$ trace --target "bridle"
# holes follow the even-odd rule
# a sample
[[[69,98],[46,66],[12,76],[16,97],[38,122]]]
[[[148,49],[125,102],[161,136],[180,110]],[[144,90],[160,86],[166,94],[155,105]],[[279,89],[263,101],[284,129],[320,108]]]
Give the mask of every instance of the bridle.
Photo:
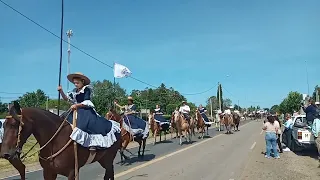
[[[31,151],[38,143],[37,141],[21,158],[20,158],[21,150],[22,152],[22,147],[24,143],[21,143],[21,133],[23,129],[24,123],[22,120],[23,120],[22,110],[20,107],[21,115],[16,115],[19,119],[18,121],[20,122],[19,125],[17,137],[17,141],[16,146],[15,153],[11,155],[12,156],[8,158],[10,159],[17,155],[18,155],[18,157],[23,160],[28,157],[30,157],[35,154],[37,153],[39,154],[39,158],[43,160],[51,160],[55,157],[59,155],[62,151],[68,147],[72,141],[72,139],[71,139],[66,143],[64,147],[59,150],[59,151],[48,157],[41,157],[40,155],[40,151],[43,149],[54,139],[64,126],[67,121],[66,119],[70,114],[72,112],[70,108],[68,111],[66,112],[68,112],[65,118],[62,122],[59,127],[51,138],[41,147],[36,151],[28,156],[27,156]],[[15,119],[14,116],[6,116],[6,119],[11,118]]]

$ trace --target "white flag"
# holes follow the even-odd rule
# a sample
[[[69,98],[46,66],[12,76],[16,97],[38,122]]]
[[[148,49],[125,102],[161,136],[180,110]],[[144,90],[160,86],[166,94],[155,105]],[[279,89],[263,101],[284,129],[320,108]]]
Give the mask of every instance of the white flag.
[[[130,76],[132,74],[130,70],[126,67],[120,64],[115,63],[114,66],[114,77],[117,78],[121,78]]]

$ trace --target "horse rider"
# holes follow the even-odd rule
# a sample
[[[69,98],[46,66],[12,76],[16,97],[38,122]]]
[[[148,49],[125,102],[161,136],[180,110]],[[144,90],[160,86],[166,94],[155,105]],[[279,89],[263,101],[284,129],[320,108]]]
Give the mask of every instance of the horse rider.
[[[166,120],[163,116],[164,113],[161,110],[161,109],[160,105],[156,105],[156,108],[154,110],[154,118],[156,122],[160,125],[160,129],[162,130],[164,128],[164,129],[169,128],[170,123]],[[165,125],[167,127],[164,127]]]
[[[224,111],[224,115],[231,116],[232,114],[232,112],[230,108],[228,108]]]
[[[205,122],[209,122],[209,120],[206,114],[207,110],[206,108],[201,105],[203,104],[200,104],[198,108],[198,110],[200,113]]]
[[[97,113],[91,100],[91,88],[89,87],[90,81],[88,77],[81,73],[74,73],[67,76],[68,80],[76,86],[67,96],[64,92],[61,86],[58,86],[58,90],[64,100],[72,103],[70,110],[64,113],[61,117],[65,117],[71,124],[73,121],[73,114],[72,112],[76,110],[78,114],[77,117],[77,127],[73,129],[70,138],[75,141],[79,144],[84,147],[89,147],[89,150],[93,151],[99,148],[101,149],[108,148],[118,140],[114,135],[115,133],[120,135],[120,124],[114,121],[108,120],[101,116]]]
[[[141,136],[142,139],[148,137],[149,129],[148,123],[136,115],[136,110],[137,108],[135,104],[134,103],[134,99],[130,96],[126,99],[128,100],[127,105],[122,106],[117,103],[119,102],[115,101],[114,103],[116,106],[123,110],[124,110],[124,122],[123,127],[134,136]]]
[[[184,117],[188,122],[190,125],[190,118],[191,120],[190,113],[190,107],[188,106],[186,101],[182,101],[182,106],[180,106],[179,111],[179,112],[183,114]]]

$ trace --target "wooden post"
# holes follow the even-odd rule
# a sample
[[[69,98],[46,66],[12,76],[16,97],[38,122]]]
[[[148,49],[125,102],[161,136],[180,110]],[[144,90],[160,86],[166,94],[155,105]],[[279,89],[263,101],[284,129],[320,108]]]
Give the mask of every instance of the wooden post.
[[[78,153],[77,148],[77,144],[74,140],[74,148],[75,164],[75,180],[79,180],[79,174],[78,159]],[[74,110],[73,113],[73,130],[76,127],[77,123],[77,110]]]

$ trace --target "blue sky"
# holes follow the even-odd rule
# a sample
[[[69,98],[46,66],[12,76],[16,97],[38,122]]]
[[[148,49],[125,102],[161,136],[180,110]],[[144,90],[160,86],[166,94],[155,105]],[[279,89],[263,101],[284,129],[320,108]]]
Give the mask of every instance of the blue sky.
[[[219,80],[225,89],[224,95],[229,98],[235,103],[239,100],[241,106],[257,105],[268,107],[281,101],[289,91],[298,91],[304,94],[308,92],[306,70],[307,65],[311,93],[315,85],[319,84],[320,52],[320,1],[316,0],[305,1],[295,0],[271,1],[241,0],[216,1],[210,0],[173,0],[152,1],[148,0],[130,1],[96,1],[92,3],[85,1],[67,0],[65,4],[65,14],[64,33],[71,27],[74,32],[72,43],[97,58],[111,65],[115,62],[125,65],[132,71],[134,77],[157,86],[162,82],[173,87],[183,93],[195,93],[204,91],[216,85]],[[0,3],[1,17],[0,40],[1,68],[0,75],[2,80],[1,91],[22,93],[40,88],[50,95],[55,95],[58,81],[59,53],[59,40]],[[60,1],[48,1],[32,0],[26,1],[10,0],[3,0],[56,34],[60,34]],[[111,69],[95,61],[77,50],[72,49],[71,60],[71,72],[83,72],[93,80],[112,79],[114,74]],[[119,79],[118,82],[129,92],[133,89],[143,89],[147,86],[131,79]],[[197,104],[202,103],[211,95],[216,95],[216,88],[206,93],[186,97]],[[67,44],[64,44],[63,67],[63,85],[66,86]],[[18,95],[0,93],[3,101],[7,101]]]

